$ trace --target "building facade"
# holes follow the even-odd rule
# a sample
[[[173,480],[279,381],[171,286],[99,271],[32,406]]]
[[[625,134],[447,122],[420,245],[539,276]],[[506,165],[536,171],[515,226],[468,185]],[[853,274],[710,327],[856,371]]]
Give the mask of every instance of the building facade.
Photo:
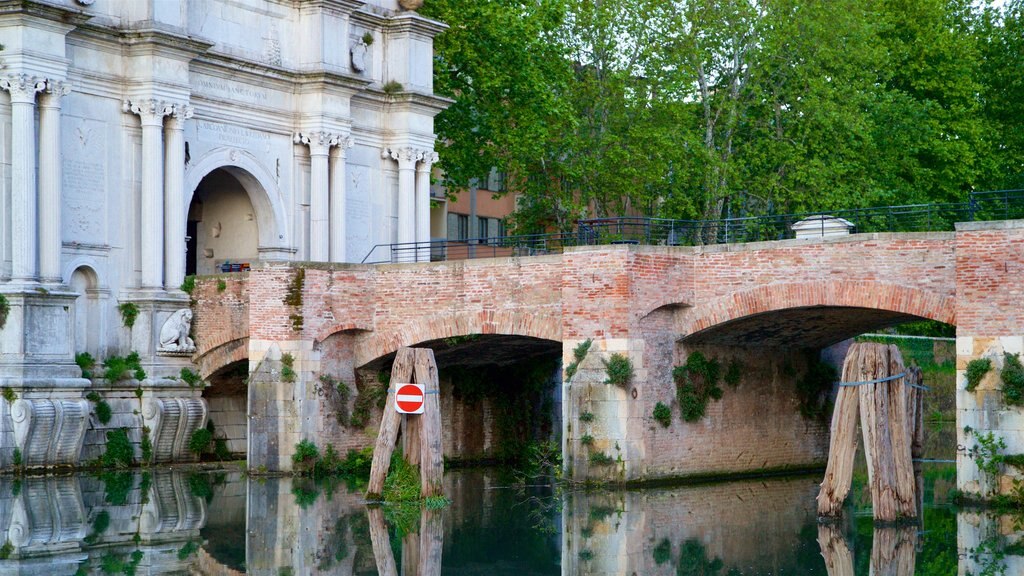
[[[137,447],[149,442],[153,460],[185,458],[190,433],[206,424],[208,405],[181,375],[191,364],[189,295],[181,289],[186,274],[241,270],[255,260],[359,262],[377,245],[430,239],[430,171],[435,161],[433,119],[449,102],[432,94],[433,37],[445,28],[392,0],[0,0],[0,88],[0,359],[0,384],[5,388],[0,417],[0,466],[76,463],[99,455],[110,431],[124,428]],[[101,362],[112,357],[129,358],[130,373],[114,375]],[[88,364],[87,354],[98,362],[87,380],[77,364]],[[113,411],[100,423],[94,408],[102,401]]]

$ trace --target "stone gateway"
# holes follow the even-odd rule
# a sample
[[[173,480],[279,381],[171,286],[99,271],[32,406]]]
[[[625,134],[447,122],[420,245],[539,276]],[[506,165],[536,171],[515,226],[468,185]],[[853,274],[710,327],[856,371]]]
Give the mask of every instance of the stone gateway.
[[[429,240],[429,177],[434,155],[433,117],[450,103],[432,94],[433,37],[446,27],[419,15],[409,3],[396,0],[16,0],[0,0],[0,123],[0,174],[0,295],[10,312],[0,334],[0,385],[9,390],[1,408],[0,469],[12,466],[16,451],[28,466],[71,464],[102,454],[108,430],[126,428],[137,459],[193,458],[186,445],[194,431],[205,425],[208,403],[221,431],[245,438],[245,405],[227,384],[204,387],[181,379],[182,370],[192,366],[189,297],[182,289],[186,275],[245,271],[258,261],[359,262],[375,244]],[[121,374],[108,369],[126,358],[133,367]],[[102,422],[94,415],[101,402],[113,412]],[[56,426],[60,434],[35,439]],[[13,414],[21,418],[14,434]]]

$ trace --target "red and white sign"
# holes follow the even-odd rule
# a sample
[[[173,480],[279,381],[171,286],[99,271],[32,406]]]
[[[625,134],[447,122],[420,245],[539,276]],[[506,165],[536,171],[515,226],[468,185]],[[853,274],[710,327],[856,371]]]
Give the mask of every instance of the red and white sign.
[[[398,384],[395,403],[395,408],[398,413],[409,414],[422,414],[424,411],[424,387],[422,384],[409,383],[405,384]]]

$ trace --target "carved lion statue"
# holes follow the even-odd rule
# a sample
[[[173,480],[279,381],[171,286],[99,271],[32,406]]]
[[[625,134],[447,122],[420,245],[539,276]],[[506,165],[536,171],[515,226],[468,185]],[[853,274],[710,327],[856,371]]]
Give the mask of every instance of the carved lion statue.
[[[161,329],[158,350],[164,352],[195,352],[195,344],[189,336],[193,314],[190,309],[185,308],[176,311],[166,320]]]

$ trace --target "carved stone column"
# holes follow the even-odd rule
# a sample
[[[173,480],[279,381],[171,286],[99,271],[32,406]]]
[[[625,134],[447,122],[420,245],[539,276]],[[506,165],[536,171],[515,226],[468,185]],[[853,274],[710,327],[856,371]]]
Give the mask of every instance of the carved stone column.
[[[438,160],[438,153],[431,151],[423,151],[421,162],[417,165],[415,188],[415,202],[416,222],[415,231],[416,241],[420,246],[417,251],[417,261],[424,262],[430,262],[430,181],[432,164]]]
[[[167,102],[151,99],[136,101],[125,100],[122,110],[139,115],[142,128],[141,213],[139,225],[142,231],[140,251],[141,269],[141,288],[161,290],[164,285],[163,281],[164,253],[164,207],[163,188],[164,184],[163,117],[173,113],[173,106]]]
[[[416,261],[416,255],[413,249],[416,238],[415,207],[415,165],[422,157],[422,152],[409,147],[397,149],[386,149],[385,154],[398,162],[399,173],[398,184],[398,219],[397,242],[403,245],[398,252],[398,260],[406,262]]]
[[[346,219],[347,215],[346,206],[346,166],[347,150],[353,146],[354,142],[353,138],[349,136],[342,136],[337,139],[336,149],[331,168],[330,179],[330,262],[346,262]]]
[[[167,291],[178,290],[184,280],[185,271],[186,231],[186,214],[184,182],[185,159],[184,138],[184,121],[193,116],[194,111],[192,105],[180,104],[175,106],[166,124],[165,135],[166,140],[164,186],[164,251],[165,265],[164,284]]]
[[[45,79],[20,74],[0,78],[0,87],[9,92],[11,99],[11,166],[12,280],[33,282],[38,278],[37,259],[38,247],[37,224],[36,148],[35,125],[35,95],[46,88]]]
[[[70,85],[64,82],[48,80],[39,104],[40,111],[39,166],[38,178],[39,188],[39,275],[42,282],[57,283],[61,281],[60,261],[61,253],[61,169],[60,148],[61,98],[70,92]]]
[[[329,149],[339,141],[333,134],[322,132],[314,132],[308,134],[298,133],[294,138],[294,142],[308,145],[310,152],[311,163],[310,186],[310,249],[309,260],[314,261],[325,262],[329,260],[330,239],[329,220]]]

